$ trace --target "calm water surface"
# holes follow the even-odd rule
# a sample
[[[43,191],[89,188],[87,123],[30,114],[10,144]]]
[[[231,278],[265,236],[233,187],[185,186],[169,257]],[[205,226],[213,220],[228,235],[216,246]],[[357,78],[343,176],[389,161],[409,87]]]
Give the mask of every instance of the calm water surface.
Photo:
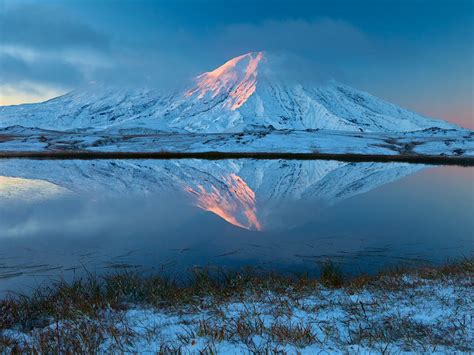
[[[102,273],[130,267],[143,272],[155,271],[177,274],[197,266],[218,266],[230,269],[246,266],[290,272],[317,270],[318,263],[329,259],[340,264],[347,272],[374,271],[399,263],[442,262],[448,259],[472,255],[474,248],[474,169],[458,167],[431,167],[398,163],[349,163],[330,161],[283,161],[228,160],[224,161],[184,160],[46,161],[23,160],[0,160],[0,293],[10,290],[23,292],[52,278],[64,277],[69,278],[87,271]]]

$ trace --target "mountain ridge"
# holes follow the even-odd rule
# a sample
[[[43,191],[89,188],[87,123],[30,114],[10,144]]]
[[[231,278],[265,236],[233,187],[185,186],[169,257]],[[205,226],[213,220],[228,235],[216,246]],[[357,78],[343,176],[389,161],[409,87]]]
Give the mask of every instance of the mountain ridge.
[[[279,76],[278,68],[274,68],[266,52],[252,52],[231,59],[219,67],[195,77],[193,85],[182,91],[167,93],[149,89],[119,89],[97,86],[74,91],[42,103],[0,107],[0,127],[17,125],[56,130],[86,129],[101,130],[115,127],[130,128],[146,128],[177,132],[209,133],[240,132],[253,127],[294,130],[319,129],[360,132],[404,132],[421,130],[434,127],[444,129],[460,129],[453,124],[419,115],[333,80],[321,85],[312,86],[285,82]]]

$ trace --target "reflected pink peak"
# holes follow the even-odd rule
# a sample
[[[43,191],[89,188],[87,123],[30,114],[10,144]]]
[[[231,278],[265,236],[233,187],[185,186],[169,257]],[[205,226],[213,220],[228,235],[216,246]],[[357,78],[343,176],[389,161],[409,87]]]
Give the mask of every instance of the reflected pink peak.
[[[197,185],[197,189],[188,186],[185,190],[196,198],[196,206],[204,210],[214,213],[228,222],[239,227],[250,230],[262,230],[262,226],[257,217],[256,201],[254,192],[237,174],[231,174],[224,178],[229,190],[222,191],[218,190],[215,186],[211,185],[209,191],[202,185]]]
[[[204,73],[196,78],[196,87],[186,92],[187,97],[195,95],[200,100],[208,95],[213,98],[221,94],[225,94],[229,93],[229,100],[224,101],[224,105],[233,111],[242,106],[255,91],[257,82],[258,66],[264,57],[263,52],[252,52],[233,58],[218,68],[210,72]]]

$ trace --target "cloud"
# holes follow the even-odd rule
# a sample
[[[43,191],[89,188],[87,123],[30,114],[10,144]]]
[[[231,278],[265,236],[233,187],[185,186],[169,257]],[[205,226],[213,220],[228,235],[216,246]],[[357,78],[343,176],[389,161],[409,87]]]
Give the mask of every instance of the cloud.
[[[110,49],[110,37],[95,30],[90,26],[83,23],[64,8],[59,6],[31,4],[14,6],[4,6],[0,12],[0,31],[1,35],[0,50],[0,78],[2,93],[2,101],[19,103],[15,96],[21,97],[38,98],[44,99],[46,95],[29,91],[42,88],[49,93],[55,93],[73,88],[86,82],[90,70],[100,65],[100,60],[108,56]]]
[[[266,21],[261,24],[238,24],[227,26],[217,37],[217,47],[226,47],[231,50],[263,50],[281,52],[281,51],[293,53],[308,57],[321,57],[325,56],[333,58],[337,55],[365,53],[371,46],[368,38],[358,29],[344,21],[323,18],[312,21],[300,20],[274,21]]]
[[[281,74],[292,80],[318,80],[341,75],[342,70],[355,60],[365,60],[373,49],[371,40],[363,33],[348,23],[329,19],[318,19],[313,21],[296,20],[280,21],[268,21],[258,24],[237,24],[216,26],[210,31],[195,31],[160,29],[155,29],[152,35],[141,41],[140,45],[134,43],[116,42],[117,46],[112,49],[113,55],[112,65],[106,69],[101,68],[94,73],[97,80],[128,84],[167,86],[172,83],[183,82],[193,76],[213,69],[235,56],[254,51],[267,51],[273,58],[272,65],[276,66]]]
[[[255,24],[217,24],[209,29],[176,28],[151,22],[146,24],[139,31],[135,28],[116,28],[117,24],[108,27],[108,33],[98,31],[92,18],[80,19],[64,7],[30,3],[22,6],[11,6],[0,12],[2,39],[0,47],[0,78],[4,84],[15,86],[15,82],[29,82],[38,85],[70,89],[91,81],[120,86],[144,86],[172,90],[187,84],[192,77],[206,71],[211,70],[233,57],[250,51],[265,50],[273,55],[279,72],[290,80],[302,81],[327,79],[332,76],[342,76],[339,71],[355,58],[365,58],[371,49],[370,40],[359,30],[346,22],[327,18],[311,20],[266,21]]]
[[[59,86],[65,87],[77,85],[83,81],[83,74],[77,67],[60,59],[48,58],[47,59],[41,58],[30,62],[14,56],[5,53],[0,55],[0,82],[4,85],[8,84],[12,85],[24,81],[29,81],[33,82],[55,84]]]
[[[4,11],[0,12],[0,28],[2,35],[2,43],[5,45],[24,46],[37,49],[46,50],[60,50],[74,47],[79,48],[90,48],[103,51],[109,49],[109,38],[103,34],[80,22],[61,7],[57,7],[41,5],[36,5],[31,5],[9,8]]]
[[[67,90],[42,84],[37,84],[23,81],[19,83],[17,82],[13,84],[0,84],[0,106],[7,105],[15,105],[27,102],[39,102],[47,100],[51,98],[59,96],[65,93]]]
[[[371,38],[358,29],[347,22],[325,18],[311,20],[304,20],[266,21],[256,24],[243,23],[217,26],[203,33],[187,32],[182,30],[178,32],[164,31],[155,34],[155,42],[150,42],[149,49],[153,48],[165,58],[181,57],[181,69],[173,65],[173,70],[194,69],[194,74],[213,69],[229,59],[242,54],[254,51],[267,51],[273,58],[272,65],[276,66],[281,74],[292,80],[303,81],[332,77],[344,77],[349,74],[346,69],[356,62],[363,62],[369,59],[374,53],[374,44]]]

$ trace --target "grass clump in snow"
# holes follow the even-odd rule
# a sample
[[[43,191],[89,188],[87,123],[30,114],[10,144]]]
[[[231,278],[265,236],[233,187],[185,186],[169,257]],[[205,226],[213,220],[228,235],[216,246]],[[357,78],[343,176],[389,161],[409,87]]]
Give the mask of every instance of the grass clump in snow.
[[[436,267],[425,266],[414,269],[397,268],[374,275],[346,276],[333,262],[321,265],[319,278],[302,275],[294,276],[250,270],[228,273],[213,269],[194,269],[186,280],[175,280],[157,275],[144,276],[131,272],[123,272],[100,276],[90,274],[70,282],[61,280],[36,290],[29,296],[12,295],[0,301],[0,352],[76,353],[150,351],[161,353],[242,351],[260,353],[337,350],[345,352],[369,351],[382,352],[413,351],[430,352],[474,351],[473,296],[474,259],[468,258]]]
[[[343,286],[344,281],[344,277],[341,268],[336,264],[330,261],[327,261],[321,265],[320,281],[324,286],[334,288],[339,288]]]

